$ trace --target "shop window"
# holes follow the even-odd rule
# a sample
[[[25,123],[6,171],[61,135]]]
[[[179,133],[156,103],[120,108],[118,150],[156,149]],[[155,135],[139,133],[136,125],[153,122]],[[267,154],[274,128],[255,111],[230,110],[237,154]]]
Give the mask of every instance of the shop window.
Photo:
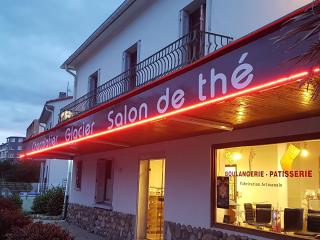
[[[213,222],[216,223],[233,225],[238,227],[254,229],[261,231],[266,231],[289,235],[309,234],[320,233],[320,182],[319,178],[320,170],[320,140],[311,140],[307,141],[288,142],[262,145],[255,145],[225,148],[215,149],[214,165],[214,178],[213,185],[214,197],[213,201],[214,207]]]
[[[112,201],[113,175],[113,164],[112,160],[100,159],[97,161],[96,182],[96,192],[95,199],[96,203],[111,203]]]
[[[81,190],[81,186],[82,172],[82,167],[83,163],[82,160],[78,160],[76,163],[76,172],[75,187],[77,190]]]

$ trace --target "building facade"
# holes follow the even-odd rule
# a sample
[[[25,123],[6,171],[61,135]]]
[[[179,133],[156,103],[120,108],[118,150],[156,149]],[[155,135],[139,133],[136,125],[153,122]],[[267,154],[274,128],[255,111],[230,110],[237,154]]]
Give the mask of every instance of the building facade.
[[[60,109],[71,102],[73,98],[72,96],[67,96],[65,92],[60,92],[58,98],[46,101],[43,108],[39,119],[34,119],[27,129],[27,137],[29,138],[40,133],[48,130],[54,127],[58,124]],[[39,180],[41,191],[45,191],[47,189],[52,187],[61,186],[66,187],[67,180],[68,176],[68,169],[71,162],[65,161],[61,161],[57,159],[40,159],[42,160],[40,168],[40,176]]]
[[[25,139],[25,137],[14,136],[10,136],[9,138],[8,136],[6,143],[1,144],[0,147],[0,161],[8,160],[13,162],[17,162],[21,151],[22,151],[22,143]]]
[[[73,160],[72,184],[67,219],[90,231],[106,236],[111,239],[301,239],[313,237],[320,232],[320,183],[319,179],[320,135],[320,103],[313,100],[313,87],[305,82],[305,78],[315,79],[320,69],[311,63],[290,60],[304,53],[315,39],[310,39],[298,47],[290,48],[301,36],[291,36],[281,41],[275,40],[298,25],[291,19],[319,8],[317,2],[284,0],[258,1],[251,0],[239,1],[208,0],[204,1],[164,1],[127,0],[60,66],[75,76],[75,100],[60,110],[60,122],[55,128],[30,138],[26,142],[25,158],[56,158]]]
[[[7,145],[6,143],[2,143],[0,146],[0,161],[3,161],[7,159]]]

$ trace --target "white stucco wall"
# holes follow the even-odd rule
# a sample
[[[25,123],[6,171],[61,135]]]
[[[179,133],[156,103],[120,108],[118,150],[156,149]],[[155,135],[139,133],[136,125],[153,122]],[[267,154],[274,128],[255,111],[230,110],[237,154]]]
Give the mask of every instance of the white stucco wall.
[[[123,52],[139,40],[141,41],[140,53],[138,57],[141,61],[164,47],[179,38],[180,30],[180,11],[193,1],[189,0],[156,0],[143,5],[136,14],[131,14],[127,20],[125,25],[118,26],[109,38],[104,40],[104,44],[99,46],[76,67],[77,72],[76,97],[80,97],[88,92],[88,80],[89,76],[100,69],[100,75],[99,84],[102,84],[123,72],[122,60]],[[207,19],[206,30],[208,31],[233,37],[236,39],[245,35],[281,17],[312,1],[310,0],[293,1],[291,0],[245,0],[241,1],[237,0],[206,0],[207,10]]]
[[[81,190],[75,190],[75,163],[73,172],[70,202],[90,206],[94,206],[96,172],[96,162],[98,158],[114,159],[115,163],[113,194],[113,209],[125,213],[136,213],[139,159],[166,157],[165,220],[209,228],[211,216],[211,182],[210,178],[211,156],[211,145],[219,143],[266,138],[316,132],[320,131],[319,118],[309,119],[239,130],[226,133],[212,134],[180,140],[171,141],[79,157],[83,162],[82,182]],[[141,41],[140,61],[144,59],[175,40],[179,37],[179,11],[189,4],[191,0],[156,0],[142,8],[140,13],[131,17],[123,27],[116,32],[83,61],[77,67],[77,82],[76,96],[80,97],[88,91],[88,76],[100,69],[100,85],[122,72],[122,60],[123,52],[137,41]],[[208,23],[206,27],[208,31],[230,36],[237,39],[312,1],[309,0],[296,1],[288,0],[242,0],[207,0],[207,6],[211,12],[207,19]]]
[[[212,1],[211,24],[211,32],[213,32],[231,36],[237,39],[264,26],[309,3],[313,1],[309,0],[294,1],[288,0],[240,0],[209,0]]]
[[[101,158],[113,159],[115,162],[115,175],[113,189],[113,209],[122,212],[135,214],[136,210],[137,189],[138,183],[138,165],[140,159],[166,157],[165,196],[165,220],[177,222],[194,226],[210,227],[211,213],[211,199],[210,195],[211,187],[210,173],[211,159],[211,148],[212,144],[260,139],[309,133],[320,132],[320,117],[302,120],[299,120],[268,125],[222,133],[205,135],[181,140],[176,140],[113,151],[81,157],[80,159],[84,160],[83,164],[82,181],[82,187],[81,191],[74,190],[74,181],[72,184],[72,189],[70,202],[77,203],[93,207],[94,203],[96,164],[96,159]]]
[[[179,11],[191,2],[191,0],[180,0],[178,1],[162,0],[160,1],[151,1],[142,8],[141,8],[139,13],[131,15],[125,26],[119,26],[118,31],[113,33],[112,37],[106,40],[105,44],[96,49],[94,53],[77,67],[78,84],[77,85],[77,97],[84,95],[88,90],[88,77],[100,68],[100,84],[104,83],[122,72],[122,60],[123,52],[139,40],[141,41],[141,49],[138,57],[141,61],[175,40],[179,38]],[[166,14],[164,18],[164,10]]]

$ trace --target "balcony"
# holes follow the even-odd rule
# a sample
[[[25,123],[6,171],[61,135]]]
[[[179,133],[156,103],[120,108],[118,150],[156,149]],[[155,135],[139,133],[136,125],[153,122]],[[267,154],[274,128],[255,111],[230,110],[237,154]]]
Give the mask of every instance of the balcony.
[[[166,75],[189,64],[218,49],[230,43],[234,39],[230,37],[208,32],[192,32],[185,35],[136,65],[101,85],[96,89],[84,95],[61,109],[60,114],[59,122],[63,122],[89,110],[101,104],[108,102],[150,82]]]

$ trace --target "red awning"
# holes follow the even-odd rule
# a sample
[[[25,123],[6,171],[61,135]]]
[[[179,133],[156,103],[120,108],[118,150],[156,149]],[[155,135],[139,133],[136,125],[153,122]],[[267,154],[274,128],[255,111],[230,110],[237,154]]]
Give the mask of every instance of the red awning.
[[[314,39],[310,39],[300,46],[290,49],[290,47],[301,35],[276,44],[274,38],[295,27],[296,23],[283,23],[309,9],[309,5],[255,32],[228,45],[192,64],[114,100],[101,105],[61,124],[50,130],[28,139],[24,143],[24,152],[22,157],[26,159],[42,159],[46,158],[69,159],[79,155],[130,147],[203,134],[226,131],[253,126],[320,115],[320,104],[315,101],[310,101],[313,88],[299,87],[303,79],[314,76],[320,72],[313,64],[294,61],[293,58],[302,54],[310,47]]]

